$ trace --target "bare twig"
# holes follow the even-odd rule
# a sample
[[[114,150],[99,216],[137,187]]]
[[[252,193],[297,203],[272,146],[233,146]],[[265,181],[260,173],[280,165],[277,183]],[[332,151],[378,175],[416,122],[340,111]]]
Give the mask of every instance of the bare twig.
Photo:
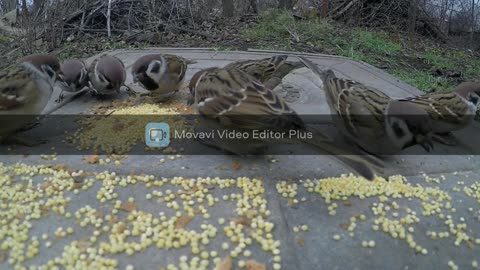
[[[108,0],[107,14],[106,18],[107,16],[107,28],[108,36],[110,39],[111,35],[111,8],[112,0]]]

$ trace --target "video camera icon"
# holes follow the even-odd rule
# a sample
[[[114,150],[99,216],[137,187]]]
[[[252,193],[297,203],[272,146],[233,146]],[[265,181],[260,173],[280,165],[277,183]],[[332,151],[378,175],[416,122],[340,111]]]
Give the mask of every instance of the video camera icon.
[[[167,147],[170,143],[170,129],[168,124],[166,123],[148,123],[145,128],[145,141],[147,146],[150,147]]]

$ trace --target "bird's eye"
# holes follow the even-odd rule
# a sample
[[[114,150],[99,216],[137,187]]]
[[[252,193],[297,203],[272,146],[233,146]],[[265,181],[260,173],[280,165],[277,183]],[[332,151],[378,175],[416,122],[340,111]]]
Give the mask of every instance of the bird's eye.
[[[392,124],[392,128],[394,132],[397,137],[401,137],[405,136],[405,132],[404,131],[400,126],[398,122],[395,122]]]
[[[469,100],[475,105],[477,105],[479,101],[479,96],[475,94],[470,94],[469,96]]]
[[[156,62],[152,65],[151,72],[154,73],[158,73],[160,71],[160,67],[161,67],[160,63]]]

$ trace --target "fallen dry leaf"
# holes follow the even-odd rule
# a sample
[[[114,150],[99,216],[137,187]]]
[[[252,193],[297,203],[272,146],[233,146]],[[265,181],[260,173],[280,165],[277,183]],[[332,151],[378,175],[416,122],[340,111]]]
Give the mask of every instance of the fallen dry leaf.
[[[115,215],[111,215],[109,221],[110,225],[111,223],[112,225],[117,223],[118,219],[119,218]]]
[[[297,240],[298,245],[302,247],[305,245],[305,241],[304,238],[300,237],[298,237]]]
[[[134,202],[125,202],[127,203],[123,203],[120,207],[120,209],[121,209],[127,212],[131,212],[137,209],[137,204]]]
[[[81,240],[77,242],[77,246],[79,250],[83,252],[86,251],[89,246],[90,248],[90,242],[87,240]]]
[[[119,233],[123,233],[125,231],[126,227],[126,225],[124,223],[120,222],[116,229],[116,232]]]
[[[89,156],[85,156],[84,159],[88,164],[95,164],[99,162],[99,156],[97,155],[87,155]]]
[[[346,206],[352,206],[352,202],[348,200],[346,200],[346,202],[345,200],[343,204]]]
[[[1,252],[0,250],[0,263],[2,263],[6,260],[7,256],[7,252],[2,250]]]
[[[230,256],[226,257],[225,257],[216,265],[215,270],[231,270],[233,266],[233,262]]]
[[[341,224],[340,223],[340,227],[345,230],[349,230],[348,229],[350,225],[351,224],[345,223]]]
[[[112,154],[108,156],[110,157],[109,158],[113,160],[117,160],[120,161],[122,160],[127,156],[123,155]]]
[[[246,261],[246,269],[249,270],[266,270],[266,265],[255,261],[253,260],[250,260]]]
[[[238,161],[234,161],[231,166],[232,169],[235,170],[239,170],[244,166]]]
[[[175,223],[175,228],[180,229],[180,228],[184,228],[192,221],[193,217],[194,216],[187,215],[183,215],[177,219]]]
[[[73,189],[79,189],[83,187],[83,182],[74,182],[73,185]]]
[[[249,226],[251,222],[251,220],[246,216],[241,216],[233,221],[237,224],[242,224],[244,226]]]
[[[52,168],[58,171],[67,171],[68,167],[64,164],[60,164],[56,165]]]

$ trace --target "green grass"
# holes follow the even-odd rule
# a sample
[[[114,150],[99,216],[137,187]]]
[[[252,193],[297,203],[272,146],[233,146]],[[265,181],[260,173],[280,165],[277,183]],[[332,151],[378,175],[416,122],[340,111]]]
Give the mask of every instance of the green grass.
[[[453,70],[458,64],[458,60],[465,60],[465,54],[462,52],[447,53],[442,51],[438,49],[432,49],[427,51],[422,55],[425,59],[427,64],[431,65],[434,69],[449,70]]]
[[[410,84],[416,87],[420,90],[427,93],[435,90],[440,91],[448,91],[453,87],[446,78],[433,76],[430,71],[412,70],[395,69],[392,73],[397,77],[405,82]]]
[[[332,29],[331,25],[325,21],[320,19],[304,20],[295,20],[289,12],[280,10],[275,11],[262,14],[260,22],[251,28],[246,30],[242,34],[243,37],[249,40],[258,42],[261,48],[282,49],[291,49],[290,45],[292,41],[297,39],[303,42],[310,42],[318,44],[325,40],[325,38]]]
[[[308,44],[322,50],[365,62],[384,69],[406,82],[425,92],[436,91],[448,91],[458,83],[457,78],[448,78],[441,76],[436,76],[435,71],[440,70],[444,75],[448,71],[458,71],[462,73],[464,81],[480,77],[480,58],[467,54],[461,50],[432,48],[432,45],[427,45],[416,41],[411,45],[402,46],[399,42],[392,40],[386,32],[355,28],[348,28],[334,24],[322,19],[295,20],[289,12],[276,10],[261,15],[259,22],[242,33],[242,37],[255,42],[258,48],[278,50],[295,50],[296,36],[301,43]]]
[[[381,32],[379,33],[371,32],[357,29],[352,31],[348,39],[341,37],[333,40],[337,47],[337,54],[355,59],[356,60],[360,60],[368,62],[372,64],[378,63],[381,58],[398,55],[401,51],[402,48],[400,44],[390,41],[386,34]]]

